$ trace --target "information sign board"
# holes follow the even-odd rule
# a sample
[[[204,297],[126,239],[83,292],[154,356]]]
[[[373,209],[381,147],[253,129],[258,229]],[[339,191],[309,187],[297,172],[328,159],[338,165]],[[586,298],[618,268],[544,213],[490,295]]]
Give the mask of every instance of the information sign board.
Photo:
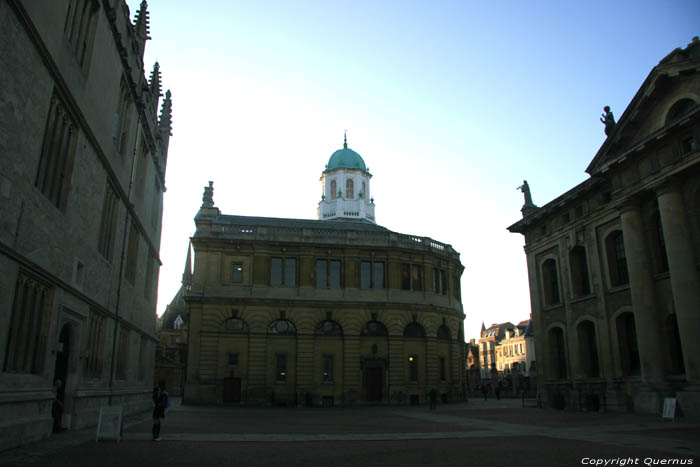
[[[113,439],[120,440],[122,432],[123,412],[122,407],[118,406],[105,406],[100,408],[96,437],[96,441],[100,439]]]

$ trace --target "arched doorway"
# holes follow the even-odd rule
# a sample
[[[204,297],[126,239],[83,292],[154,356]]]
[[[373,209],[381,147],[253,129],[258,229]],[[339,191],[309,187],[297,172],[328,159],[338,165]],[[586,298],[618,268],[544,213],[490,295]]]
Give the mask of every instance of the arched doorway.
[[[66,323],[61,329],[58,341],[58,350],[56,356],[53,384],[55,399],[52,406],[52,416],[54,420],[53,428],[54,432],[59,432],[64,428],[63,419],[66,403],[65,390],[67,382],[72,335],[72,330],[70,324]]]

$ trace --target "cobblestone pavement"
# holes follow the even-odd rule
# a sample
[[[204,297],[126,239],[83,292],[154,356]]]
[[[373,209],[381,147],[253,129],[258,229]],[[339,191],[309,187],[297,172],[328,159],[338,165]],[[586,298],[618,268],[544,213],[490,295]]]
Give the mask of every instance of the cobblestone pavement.
[[[95,428],[58,434],[42,442],[0,453],[0,465],[67,466],[97,465],[102,466],[273,466],[459,466],[484,464],[489,467],[507,466],[644,465],[700,465],[700,423],[662,421],[659,416],[565,412],[521,407],[518,399],[489,400],[473,399],[466,403],[442,405],[432,412],[424,406],[394,406],[315,409],[255,408],[174,405],[164,420],[160,442],[151,441],[149,414],[127,418],[122,441],[95,441]]]

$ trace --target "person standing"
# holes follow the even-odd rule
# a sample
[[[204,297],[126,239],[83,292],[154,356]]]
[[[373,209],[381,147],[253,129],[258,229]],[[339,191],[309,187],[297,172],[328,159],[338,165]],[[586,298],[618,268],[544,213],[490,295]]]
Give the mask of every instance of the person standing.
[[[170,406],[168,393],[165,390],[165,385],[163,381],[158,386],[154,388],[153,393],[154,410],[153,411],[153,425],[152,432],[154,441],[160,441],[161,420],[165,417],[165,409]]]
[[[435,388],[433,386],[429,392],[430,410],[434,410],[436,407],[437,392]]]

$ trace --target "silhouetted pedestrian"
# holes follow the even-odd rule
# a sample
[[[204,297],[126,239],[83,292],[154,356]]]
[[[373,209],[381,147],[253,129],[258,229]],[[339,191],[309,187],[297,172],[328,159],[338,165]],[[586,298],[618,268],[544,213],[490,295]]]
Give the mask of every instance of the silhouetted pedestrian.
[[[168,393],[165,390],[165,385],[163,381],[158,386],[154,388],[153,393],[154,410],[153,411],[153,425],[152,432],[154,441],[160,441],[161,420],[165,417],[165,409],[170,406],[169,397]]]
[[[482,384],[481,387],[481,391],[485,401],[487,400],[488,394],[488,387],[484,384]]]
[[[429,394],[430,406],[430,410],[434,410],[436,407],[437,392],[435,388],[434,387],[430,390]]]

